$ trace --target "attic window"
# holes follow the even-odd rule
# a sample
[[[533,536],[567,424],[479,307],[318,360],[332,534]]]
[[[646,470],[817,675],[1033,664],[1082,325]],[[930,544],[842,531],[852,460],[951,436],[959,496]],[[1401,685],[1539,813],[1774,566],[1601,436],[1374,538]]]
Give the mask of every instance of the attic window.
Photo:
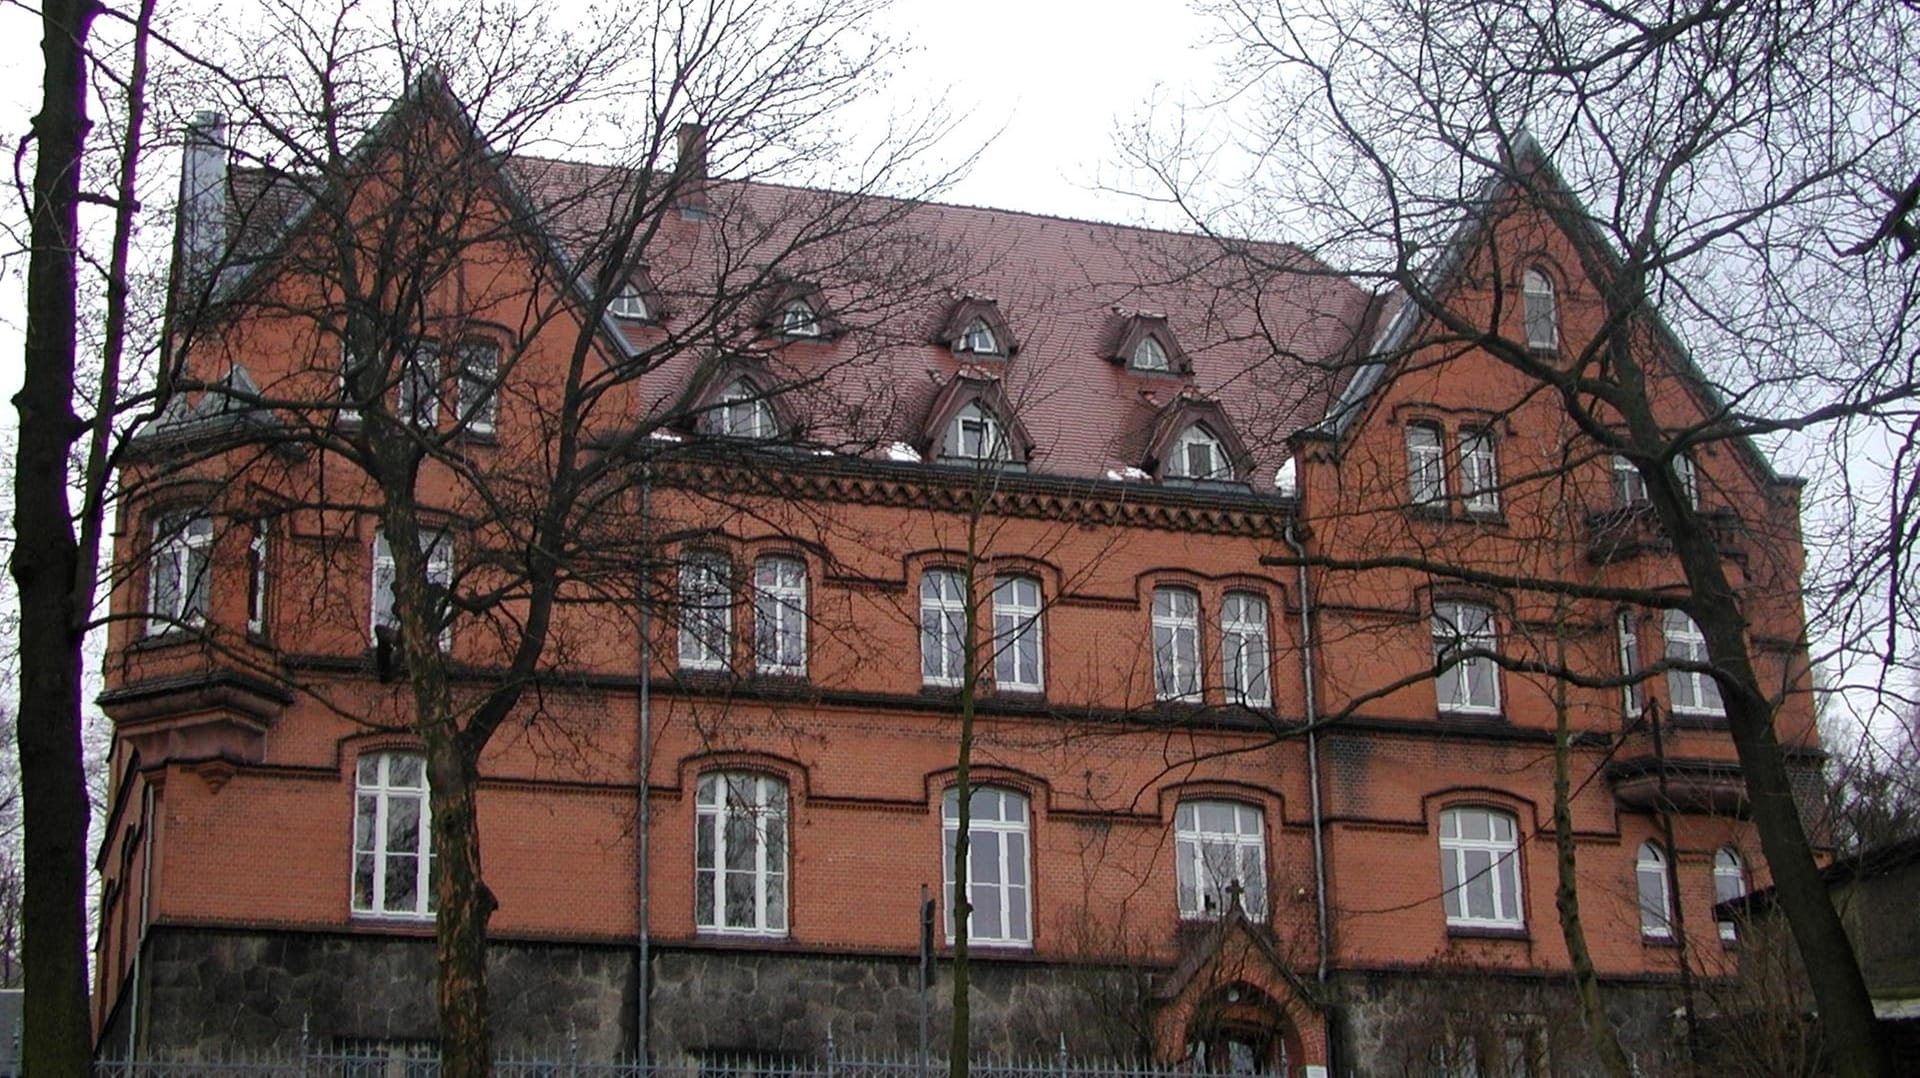
[[[1196,423],[1186,428],[1175,440],[1167,456],[1164,475],[1174,478],[1211,481],[1231,481],[1234,477],[1223,443],[1204,424]]]
[[[817,338],[823,333],[818,314],[814,307],[804,299],[792,301],[782,308],[778,321],[779,330],[784,336],[802,338]]]
[[[1144,336],[1136,345],[1130,358],[1130,364],[1134,369],[1153,371],[1169,371],[1170,362],[1166,351],[1157,339],[1151,336]]]
[[[998,417],[977,401],[965,406],[956,414],[950,425],[943,448],[943,455],[949,458],[982,461],[1005,461],[1011,458],[1011,447]]]
[[[966,327],[954,346],[955,353],[996,356],[1004,354],[993,330],[984,319],[975,318]]]
[[[738,379],[729,384],[715,399],[705,418],[706,432],[724,437],[764,440],[774,437],[778,432],[778,424],[771,405],[765,394],[745,379]]]
[[[1527,269],[1523,277],[1523,301],[1526,336],[1529,348],[1539,351],[1551,352],[1557,350],[1558,332],[1556,301],[1552,281],[1539,267]]]
[[[629,283],[610,301],[607,312],[617,318],[636,321],[643,321],[650,318],[651,314],[645,298],[638,286]]]

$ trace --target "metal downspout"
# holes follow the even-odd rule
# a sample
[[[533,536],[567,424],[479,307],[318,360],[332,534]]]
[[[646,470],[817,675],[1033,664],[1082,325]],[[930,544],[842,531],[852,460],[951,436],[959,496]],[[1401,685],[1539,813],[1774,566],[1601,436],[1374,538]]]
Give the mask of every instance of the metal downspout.
[[[1282,536],[1295,555],[1299,596],[1300,648],[1303,683],[1303,717],[1306,723],[1306,735],[1310,813],[1314,870],[1317,955],[1316,982],[1324,989],[1328,981],[1330,957],[1330,927],[1327,896],[1325,851],[1323,832],[1321,783],[1318,753],[1316,689],[1313,646],[1312,603],[1305,547],[1297,538],[1295,523],[1289,523]],[[1329,1008],[1329,1021],[1325,1036],[1331,1072],[1334,1041]]]
[[[636,976],[636,1045],[639,1061],[643,1066],[650,1062],[650,957],[649,867],[651,730],[650,726],[651,638],[651,573],[647,572],[642,575],[639,613],[638,760],[636,831],[636,902],[638,922],[638,966]],[[647,528],[650,516],[651,466],[643,463],[640,490],[640,527]]]

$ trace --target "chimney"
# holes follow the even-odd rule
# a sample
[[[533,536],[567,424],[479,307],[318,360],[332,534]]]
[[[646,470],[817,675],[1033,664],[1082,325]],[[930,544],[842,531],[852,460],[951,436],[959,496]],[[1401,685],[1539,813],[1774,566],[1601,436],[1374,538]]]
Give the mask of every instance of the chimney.
[[[691,220],[704,220],[707,213],[706,185],[707,179],[707,132],[704,124],[685,122],[677,127],[678,158],[675,170],[675,180],[677,185],[676,200],[682,217]]]
[[[177,211],[177,268],[185,271],[178,279],[186,287],[199,290],[222,257],[226,243],[228,154],[226,118],[218,112],[198,111],[186,125],[179,205]]]

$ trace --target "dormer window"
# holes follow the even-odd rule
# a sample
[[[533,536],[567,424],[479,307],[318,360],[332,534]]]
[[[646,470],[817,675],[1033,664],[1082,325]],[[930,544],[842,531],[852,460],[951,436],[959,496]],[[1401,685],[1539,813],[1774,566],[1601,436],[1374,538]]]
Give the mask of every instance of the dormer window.
[[[610,301],[607,312],[617,318],[633,321],[644,321],[651,318],[651,313],[645,298],[638,286],[629,283]]]
[[[730,383],[716,398],[707,415],[706,427],[709,433],[725,437],[752,439],[770,439],[779,432],[773,409],[765,394],[743,378]]]
[[[1166,460],[1165,476],[1193,480],[1231,481],[1234,474],[1222,441],[1203,424],[1195,423],[1184,430],[1175,440]]]
[[[969,323],[956,343],[954,349],[956,353],[996,356],[1003,354],[996,336],[991,328],[984,319],[976,318]]]
[[[803,338],[816,338],[822,335],[822,329],[818,313],[810,303],[802,298],[788,303],[781,310],[778,322],[778,327],[781,334],[788,337]]]
[[[1005,461],[1011,458],[1011,449],[1004,431],[997,417],[977,401],[963,407],[954,416],[944,444],[945,456],[951,458],[982,461]]]
[[[1164,372],[1170,370],[1170,360],[1164,348],[1156,338],[1149,336],[1141,339],[1135,347],[1130,358],[1130,365],[1134,368],[1140,370]]]

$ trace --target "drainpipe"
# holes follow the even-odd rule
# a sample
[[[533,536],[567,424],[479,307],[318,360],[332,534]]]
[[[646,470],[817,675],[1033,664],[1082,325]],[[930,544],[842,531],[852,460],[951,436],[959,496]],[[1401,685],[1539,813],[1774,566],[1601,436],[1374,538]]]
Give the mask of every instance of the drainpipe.
[[[1300,618],[1300,647],[1303,684],[1303,714],[1307,731],[1307,754],[1317,937],[1317,959],[1316,980],[1321,987],[1324,1004],[1330,957],[1330,926],[1328,910],[1321,785],[1318,755],[1316,689],[1313,651],[1312,604],[1305,547],[1299,540],[1295,523],[1288,523],[1282,537],[1295,555]],[[1334,1048],[1334,1038],[1330,1017],[1325,1037],[1331,1073]]]
[[[651,728],[650,701],[651,660],[651,601],[643,580],[639,614],[638,765],[636,829],[636,900],[638,920],[638,966],[636,978],[636,1045],[642,1066],[650,1062],[650,962],[649,869]],[[643,463],[640,490],[640,525],[645,528],[650,516],[651,465]]]

